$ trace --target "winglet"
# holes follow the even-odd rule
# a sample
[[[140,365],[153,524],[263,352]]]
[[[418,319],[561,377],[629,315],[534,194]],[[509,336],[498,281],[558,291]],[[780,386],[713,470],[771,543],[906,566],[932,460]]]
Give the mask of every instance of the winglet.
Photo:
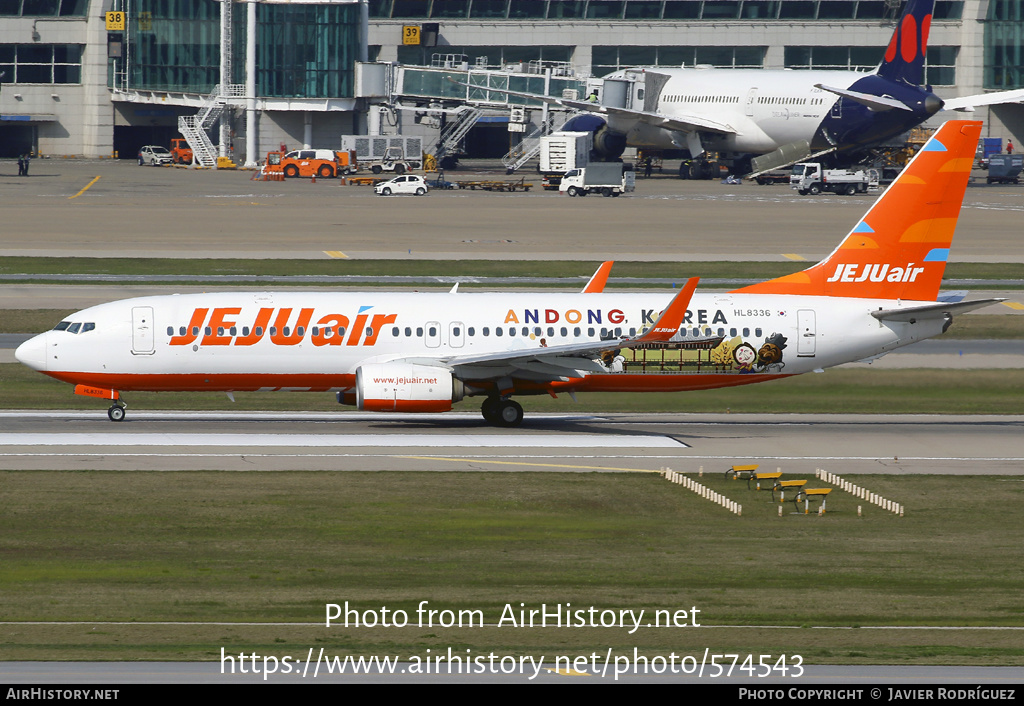
[[[688,279],[682,288],[659,318],[646,333],[636,339],[642,342],[662,342],[670,340],[678,331],[686,314],[690,301],[700,279],[696,277]]]
[[[599,267],[583,289],[581,293],[602,293],[607,282],[614,261],[605,261]]]

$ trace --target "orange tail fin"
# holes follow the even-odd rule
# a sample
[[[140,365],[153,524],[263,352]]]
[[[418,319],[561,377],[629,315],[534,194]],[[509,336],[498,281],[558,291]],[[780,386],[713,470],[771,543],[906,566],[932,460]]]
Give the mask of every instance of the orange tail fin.
[[[735,290],[742,293],[817,295],[843,297],[935,301],[939,290],[982,126],[980,121],[948,121],[940,128],[841,243],[826,259],[804,271]]]

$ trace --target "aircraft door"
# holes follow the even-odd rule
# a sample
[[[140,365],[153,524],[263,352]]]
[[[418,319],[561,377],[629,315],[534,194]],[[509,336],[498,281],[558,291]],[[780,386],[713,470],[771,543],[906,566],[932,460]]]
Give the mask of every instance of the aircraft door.
[[[758,87],[753,87],[749,89],[746,99],[745,114],[748,116],[753,117],[754,113],[754,109],[757,101]]]
[[[797,352],[799,357],[814,357],[816,350],[816,333],[815,312],[812,310],[797,310],[799,335],[798,348]]]
[[[460,348],[464,346],[465,338],[465,328],[462,322],[451,322],[449,328],[449,346],[456,348]]]
[[[153,330],[153,307],[132,307],[132,353],[136,355],[151,355],[155,352]]]
[[[429,348],[435,348],[440,346],[441,340],[440,332],[441,332],[440,324],[437,322],[427,322],[425,325],[425,345]]]

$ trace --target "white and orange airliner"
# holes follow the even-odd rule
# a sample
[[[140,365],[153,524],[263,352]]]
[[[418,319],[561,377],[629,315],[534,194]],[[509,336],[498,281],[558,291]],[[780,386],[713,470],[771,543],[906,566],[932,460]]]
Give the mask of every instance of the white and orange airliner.
[[[110,400],[109,419],[120,422],[125,416],[125,391],[225,391],[286,390],[336,391],[339,402],[379,412],[443,412],[465,397],[481,396],[483,419],[501,426],[518,426],[524,413],[512,396],[600,391],[680,391],[735,386],[776,379],[877,356],[946,331],[955,315],[1002,300],[938,302],[939,290],[981,128],[980,121],[947,121],[827,258],[804,271],[724,293],[695,294],[697,279],[690,279],[676,294],[603,292],[611,263],[604,263],[581,293],[462,293],[457,286],[447,293],[231,292],[143,297],[88,307],[21,345],[15,353],[20,362],[75,387],[75,393]]]

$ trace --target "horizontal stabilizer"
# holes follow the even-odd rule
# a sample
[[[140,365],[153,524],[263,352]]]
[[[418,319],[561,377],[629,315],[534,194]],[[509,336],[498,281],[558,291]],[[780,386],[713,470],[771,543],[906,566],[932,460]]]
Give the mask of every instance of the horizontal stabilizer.
[[[974,310],[1005,301],[1005,298],[994,298],[990,299],[953,303],[942,302],[920,306],[891,309],[881,309],[871,312],[872,316],[881,321],[886,321],[912,323],[923,320],[943,318],[947,315],[959,314]]]
[[[815,87],[849,99],[866,106],[871,110],[877,112],[882,112],[895,109],[911,111],[911,108],[900,101],[889,97],[872,95],[846,89],[842,89],[826,86],[822,84],[815,84]]]

